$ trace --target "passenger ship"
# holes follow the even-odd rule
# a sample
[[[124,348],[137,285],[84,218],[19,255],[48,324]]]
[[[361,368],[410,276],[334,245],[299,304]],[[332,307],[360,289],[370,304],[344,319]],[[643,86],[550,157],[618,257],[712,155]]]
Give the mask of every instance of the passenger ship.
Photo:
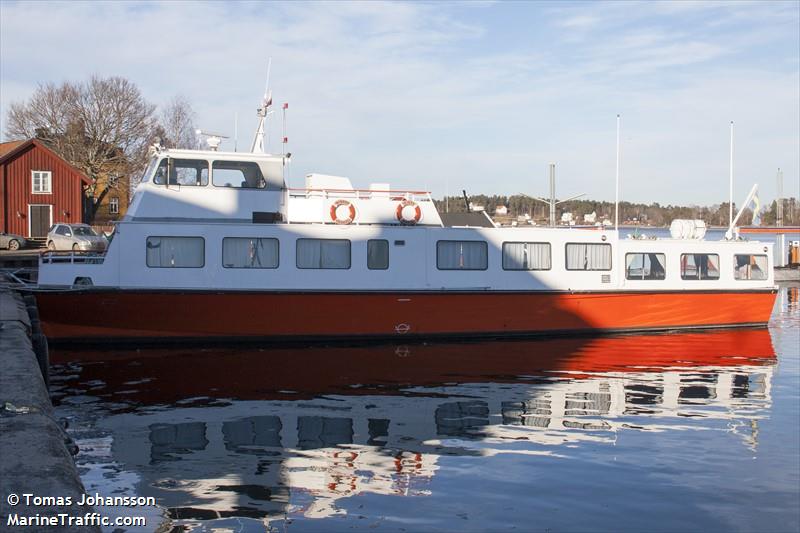
[[[473,227],[445,224],[428,192],[392,190],[387,184],[372,184],[366,189],[355,189],[347,178],[310,173],[302,189],[289,188],[283,178],[288,155],[200,150],[163,149],[155,145],[152,160],[134,194],[126,216],[119,222],[107,252],[102,256],[44,253],[40,260],[37,299],[44,332],[50,340],[143,340],[220,339],[294,341],[367,338],[542,335],[764,325],[769,319],[775,297],[770,244],[740,240],[707,241],[692,223],[669,239],[620,238],[619,231],[520,227]]]

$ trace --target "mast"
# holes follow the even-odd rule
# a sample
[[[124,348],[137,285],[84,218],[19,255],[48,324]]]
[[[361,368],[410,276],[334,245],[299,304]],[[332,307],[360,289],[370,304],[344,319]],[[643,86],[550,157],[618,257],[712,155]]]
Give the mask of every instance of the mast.
[[[616,160],[615,183],[615,231],[618,231],[619,217],[619,204],[620,182],[619,174],[620,166],[620,115],[617,113],[616,147]]]
[[[734,123],[732,120],[730,123],[730,149],[729,172],[729,226],[732,227],[733,225],[733,161],[734,139]]]
[[[262,99],[262,105],[258,108],[257,113],[259,120],[255,136],[252,144],[251,151],[253,153],[265,153],[264,133],[266,118],[269,113],[269,108],[272,104],[272,99],[271,92],[269,89],[269,84],[271,65],[271,56],[268,61],[267,75],[264,95]]]

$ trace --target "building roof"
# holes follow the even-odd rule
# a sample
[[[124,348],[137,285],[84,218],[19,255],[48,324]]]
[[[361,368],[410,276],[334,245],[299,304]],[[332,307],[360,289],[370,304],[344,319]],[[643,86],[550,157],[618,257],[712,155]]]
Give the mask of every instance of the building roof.
[[[9,141],[0,143],[0,157],[4,156],[7,153],[15,149],[25,142],[24,140],[16,140],[14,141]]]
[[[29,148],[34,146],[61,160],[74,170],[75,172],[86,185],[91,185],[91,179],[86,176],[83,172],[76,168],[62,157],[38,139],[30,139],[22,141],[11,141],[0,144],[0,165],[14,158],[24,152]]]
[[[467,213],[440,213],[440,216],[445,227],[482,227],[489,228],[496,227],[492,221],[484,211],[474,212],[475,211]]]

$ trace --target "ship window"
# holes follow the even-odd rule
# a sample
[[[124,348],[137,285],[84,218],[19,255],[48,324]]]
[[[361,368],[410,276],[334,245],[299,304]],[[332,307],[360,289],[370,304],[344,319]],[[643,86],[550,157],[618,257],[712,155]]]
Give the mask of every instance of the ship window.
[[[767,270],[768,268],[767,255],[740,255],[735,255],[734,276],[735,280],[766,280],[768,277]]]
[[[628,253],[626,256],[626,279],[631,280],[661,280],[665,279],[665,254],[657,253]]]
[[[529,242],[504,242],[502,247],[503,255],[503,270],[549,270],[551,267],[551,247],[550,243]]]
[[[437,268],[440,270],[486,270],[488,266],[488,254],[487,243],[483,241],[437,241]]]
[[[298,239],[296,246],[296,267],[302,269],[349,269],[351,265],[351,244],[349,240],[337,239]]]
[[[719,263],[719,256],[716,254],[681,254],[681,277],[685,280],[716,280],[720,278]]]
[[[612,264],[612,252],[610,244],[588,243],[568,243],[566,246],[566,270],[573,270],[598,271],[606,271],[611,270]]]
[[[166,176],[169,175],[168,185],[193,186],[204,186],[208,185],[209,165],[207,160],[185,159],[166,158],[161,160],[155,173],[154,179],[154,183],[162,185],[167,182]],[[169,172],[166,171],[169,166]]]
[[[388,240],[368,240],[367,245],[367,259],[368,269],[375,270],[384,270],[389,268],[389,245]]]
[[[279,239],[271,238],[231,238],[223,238],[223,268],[241,268],[274,269],[279,267]]]
[[[220,187],[262,189],[266,187],[266,181],[263,176],[260,168],[258,164],[254,162],[230,161],[214,161],[212,167],[212,179],[214,186]]]
[[[159,237],[148,237],[146,243],[146,262],[148,267],[161,268],[202,268],[204,264],[204,239],[200,237]]]

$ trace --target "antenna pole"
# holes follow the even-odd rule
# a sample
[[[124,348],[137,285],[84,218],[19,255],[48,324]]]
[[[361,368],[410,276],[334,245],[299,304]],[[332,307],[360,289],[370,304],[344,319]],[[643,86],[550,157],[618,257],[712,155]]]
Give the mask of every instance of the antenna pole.
[[[555,164],[551,163],[549,166],[550,190],[549,217],[550,227],[556,227],[556,204],[555,181]]]
[[[776,215],[776,226],[783,227],[783,173],[780,168],[778,168],[777,177],[777,192]]]
[[[234,152],[238,152],[238,112],[235,112],[234,117]]]
[[[615,183],[615,230],[618,231],[619,219],[619,205],[620,183],[620,178],[619,174],[620,166],[620,115],[617,114],[616,143],[616,160]]]
[[[729,227],[733,227],[733,162],[734,140],[734,123],[732,120],[730,123],[730,149],[729,172]]]

